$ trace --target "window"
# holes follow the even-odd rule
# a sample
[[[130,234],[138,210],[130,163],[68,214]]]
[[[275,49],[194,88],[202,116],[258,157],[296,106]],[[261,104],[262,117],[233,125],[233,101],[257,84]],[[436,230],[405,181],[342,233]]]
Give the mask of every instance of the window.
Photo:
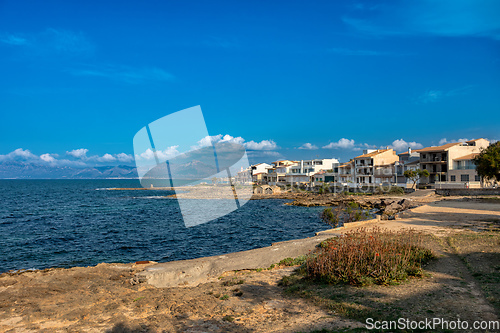
[[[423,154],[422,157],[424,160],[426,158],[426,154]]]
[[[480,182],[481,180],[479,175],[475,175],[475,180],[476,182]]]
[[[456,177],[457,176],[453,175],[451,176],[450,177],[450,181],[455,182],[456,181]]]
[[[461,181],[464,182],[468,182],[469,180],[469,175],[467,174],[462,174],[461,177]]]

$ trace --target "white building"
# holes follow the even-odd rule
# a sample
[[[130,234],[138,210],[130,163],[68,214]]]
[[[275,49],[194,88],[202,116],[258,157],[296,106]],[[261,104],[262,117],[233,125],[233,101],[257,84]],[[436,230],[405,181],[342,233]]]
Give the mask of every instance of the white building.
[[[272,162],[273,166],[268,169],[268,173],[265,177],[266,183],[270,185],[286,185],[286,174],[290,172],[290,168],[298,163],[297,161],[287,160],[280,160],[278,161]]]
[[[334,158],[330,159],[323,159],[303,160],[299,161],[296,165],[291,166],[288,173],[285,176],[287,184],[291,184],[295,185],[302,184],[309,184],[312,175],[317,173],[322,170],[334,172],[332,171],[339,166],[339,161]]]
[[[267,173],[268,171],[268,169],[272,168],[272,166],[266,163],[257,163],[259,164],[252,165],[250,166],[251,174],[254,175],[260,173]]]

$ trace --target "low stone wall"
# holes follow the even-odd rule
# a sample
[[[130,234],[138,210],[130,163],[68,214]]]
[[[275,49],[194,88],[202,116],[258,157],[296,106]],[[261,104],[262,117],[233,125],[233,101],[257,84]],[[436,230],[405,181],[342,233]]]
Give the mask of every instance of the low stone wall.
[[[470,189],[437,189],[435,190],[436,194],[440,195],[449,196],[472,196],[493,195],[500,195],[500,188],[492,189],[494,188],[488,188],[472,189],[468,188]]]

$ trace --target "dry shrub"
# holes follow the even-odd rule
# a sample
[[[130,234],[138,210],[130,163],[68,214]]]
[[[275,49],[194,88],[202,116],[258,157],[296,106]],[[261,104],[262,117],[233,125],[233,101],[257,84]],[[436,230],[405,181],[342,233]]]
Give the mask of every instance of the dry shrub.
[[[319,250],[314,254],[308,257],[305,266],[308,277],[321,280],[328,283],[344,283],[353,285],[392,284],[405,280],[410,276],[423,276],[422,264],[435,257],[430,250],[423,247],[423,235],[412,229],[407,229],[395,232],[376,227],[372,229],[362,228],[347,233],[343,236],[330,239],[322,243]]]

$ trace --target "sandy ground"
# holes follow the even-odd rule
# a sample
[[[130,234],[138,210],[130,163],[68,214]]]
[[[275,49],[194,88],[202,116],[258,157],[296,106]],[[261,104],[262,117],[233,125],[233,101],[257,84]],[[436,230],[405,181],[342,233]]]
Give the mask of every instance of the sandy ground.
[[[0,275],[0,332],[301,332],[325,328],[335,330],[346,327],[364,327],[362,322],[348,319],[310,299],[284,292],[284,288],[278,285],[282,277],[292,274],[293,268],[281,267],[268,270],[227,272],[220,277],[219,281],[202,284],[196,287],[172,288],[156,288],[145,283],[132,284],[133,277],[150,264],[101,264],[94,267],[49,270]],[[445,243],[434,249],[441,257],[426,268],[432,275],[428,278],[415,280],[396,286],[374,286],[363,291],[366,303],[366,297],[375,303],[408,310],[408,316],[455,316],[465,320],[498,320],[498,316],[461,260]],[[376,225],[391,229],[411,227],[442,237],[456,231],[465,232],[495,229],[500,226],[500,203],[488,203],[460,198],[450,198],[445,200],[432,196],[419,199],[424,205],[414,209],[402,219],[376,222]],[[350,228],[344,228],[340,232],[346,232]]]

